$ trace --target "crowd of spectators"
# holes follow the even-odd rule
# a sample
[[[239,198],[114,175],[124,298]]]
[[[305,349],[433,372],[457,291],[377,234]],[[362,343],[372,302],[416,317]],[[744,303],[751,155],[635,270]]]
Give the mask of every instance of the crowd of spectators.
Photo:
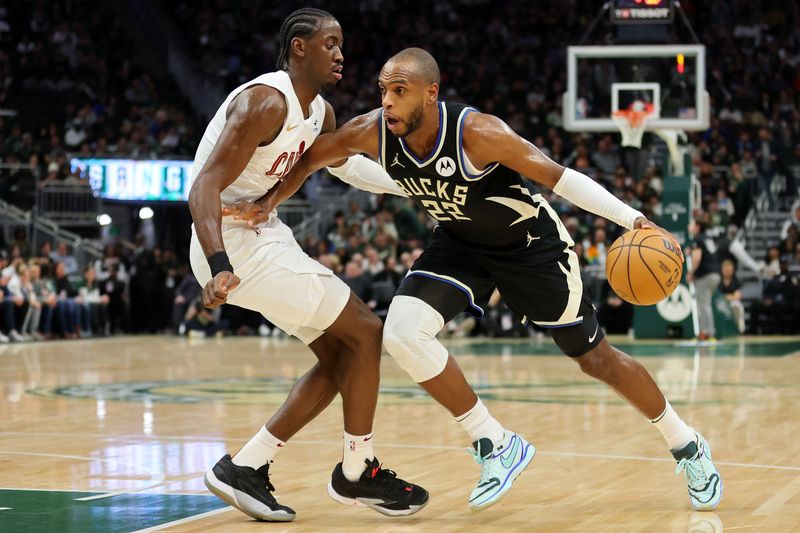
[[[444,1],[435,3],[364,0],[345,10],[333,2],[311,0],[306,4],[330,10],[339,18],[344,30],[346,76],[328,96],[341,122],[379,105],[374,81],[384,59],[407,45],[429,48],[442,66],[442,98],[466,102],[500,116],[557,162],[589,174],[609,190],[656,221],[661,217],[662,168],[651,159],[634,169],[616,134],[568,133],[562,127],[561,96],[566,85],[565,46],[577,42],[596,13],[597,3],[586,0],[527,2]],[[149,156],[163,154],[192,154],[199,131],[165,85],[136,64],[133,53],[109,8],[88,2],[12,2],[0,16],[10,29],[0,35],[4,50],[0,55],[0,106],[13,107],[15,94],[51,95],[56,118],[30,131],[14,118],[0,119],[0,150],[4,162],[31,162],[45,181],[67,178],[67,154]],[[757,195],[773,190],[779,175],[786,185],[774,205],[786,208],[793,202],[800,180],[800,54],[798,2],[759,5],[742,0],[680,2],[707,50],[707,87],[712,99],[711,128],[689,134],[687,143],[701,186],[701,202],[694,216],[708,227],[710,237],[724,242],[740,228]],[[384,312],[391,294],[423,247],[433,222],[407,199],[372,196],[337,214],[326,230],[302,243],[308,253],[339,274],[379,315]],[[114,276],[124,287],[123,313],[108,313],[109,330],[154,331],[171,328],[213,334],[219,330],[267,332],[271,327],[253,315],[228,308],[210,313],[196,305],[196,284],[176,257],[185,257],[185,249],[172,254],[132,245],[111,254],[121,267]],[[297,5],[279,1],[268,6],[254,0],[167,0],[167,5],[191,50],[197,51],[198,66],[230,88],[274,67],[279,23]],[[762,262],[763,300],[751,310],[753,332],[784,328],[780,324],[800,323],[792,298],[797,290],[796,267],[800,266],[796,228],[800,213],[795,214]],[[576,243],[575,250],[588,276],[604,270],[605,251],[620,233],[619,227],[576,209],[544,189]],[[595,286],[595,297],[607,324],[623,333],[630,327],[631,309],[601,282]],[[481,332],[496,335],[523,335],[498,297]],[[723,283],[728,291],[734,284],[736,263],[723,245],[720,252]],[[584,44],[607,43],[613,31],[604,18]],[[83,334],[86,311],[63,311]],[[179,300],[180,307],[161,316],[162,302]],[[675,40],[689,42],[682,25],[675,23]],[[12,181],[0,179],[2,197]],[[97,268],[100,288],[109,279]]]
[[[142,241],[106,247],[102,258],[80,265],[64,241],[53,246],[48,240],[33,250],[23,227],[15,229],[13,241],[0,248],[0,343],[13,341],[86,338],[121,333],[150,333],[176,331],[184,319],[184,313],[177,317],[172,313],[173,306],[182,313],[186,311],[181,299],[191,302],[199,290],[186,265],[180,264],[172,250],[149,250],[141,246]]]
[[[423,2],[402,3],[368,0],[342,11],[334,2],[309,2],[335,14],[344,28],[346,76],[328,96],[341,122],[379,105],[374,81],[384,59],[408,45],[429,48],[442,68],[442,98],[466,102],[503,117],[513,129],[536,144],[553,160],[587,173],[625,201],[656,220],[662,215],[660,199],[664,183],[658,165],[630,165],[630,152],[618,146],[619,136],[604,134],[570,134],[562,128],[561,96],[566,86],[565,46],[579,39],[598,10],[597,2],[575,0],[564,2],[521,2],[443,1],[431,6]],[[708,228],[709,238],[724,241],[741,227],[757,196],[776,192],[773,205],[788,209],[800,185],[800,54],[798,1],[775,7],[744,1],[681,2],[681,6],[707,50],[707,86],[711,99],[711,128],[689,134],[687,143],[701,186],[701,203],[693,215]],[[328,232],[305,244],[308,252],[341,273],[369,300],[372,286],[360,280],[390,269],[402,273],[409,265],[407,260],[424,242],[432,222],[408,201],[392,200],[375,201],[366,215],[356,206],[338,216]],[[221,77],[229,87],[244,82],[255,73],[272,70],[277,52],[276,32],[283,17],[296,6],[278,2],[268,14],[256,1],[236,2],[169,0],[190,45],[201,48],[208,75]],[[621,229],[575,209],[543,191],[553,201],[576,243],[575,250],[585,268],[602,272],[606,250]],[[604,304],[621,309],[621,330],[630,325],[630,311],[601,283],[595,291]],[[614,31],[605,17],[583,44],[609,44]],[[676,22],[672,30],[673,42],[692,42],[685,26]],[[760,272],[768,295],[772,278],[779,275],[778,265]],[[754,310],[753,327],[771,322],[761,307]],[[774,245],[787,251],[793,244],[784,237]],[[775,190],[776,176],[782,176],[783,186]]]
[[[185,105],[185,100],[168,80],[155,78],[150,69],[140,62],[121,22],[109,3],[99,3],[88,0],[36,0],[5,2],[0,10],[0,107],[10,111],[9,115],[0,117],[0,161],[7,165],[0,176],[0,196],[26,208],[31,208],[35,186],[76,178],[70,173],[69,156],[152,158],[166,156],[192,156],[197,144],[196,120]]]
[[[515,131],[546,149],[554,160],[577,167],[591,167],[611,181],[621,160],[606,156],[605,136],[569,135],[562,128],[561,100],[566,86],[566,46],[579,40],[600,6],[591,0],[529,2],[515,1],[503,2],[444,0],[432,6],[420,0],[400,4],[386,0],[364,0],[345,10],[333,0],[306,2],[332,12],[343,25],[346,76],[328,96],[341,122],[379,106],[376,78],[382,63],[395,52],[410,45],[430,49],[442,69],[441,97],[448,100],[463,101],[504,118]],[[710,130],[692,135],[695,164],[702,168],[704,177],[723,177],[725,187],[737,194],[740,188],[759,183],[765,189],[778,171],[795,181],[800,173],[800,43],[797,36],[800,12],[797,1],[760,5],[744,0],[681,1],[681,6],[707,50],[707,82],[714,118]],[[167,0],[191,47],[203,51],[196,57],[210,75],[223,77],[231,88],[275,67],[278,28],[283,18],[297,6],[291,2],[274,2],[269,10],[256,0],[229,2],[221,0]],[[614,31],[605,17],[583,44],[611,44]],[[672,29],[672,42],[692,42],[685,26],[676,22]],[[726,196],[717,203],[736,202],[737,198]],[[747,208],[744,196],[737,207]]]
[[[173,250],[147,249],[143,239],[105,247],[103,258],[80,266],[65,243],[44,243],[34,252],[22,228],[18,228],[12,241],[0,250],[0,343],[11,341],[82,338],[120,333],[174,333],[204,336],[226,333],[239,334],[281,335],[280,331],[255,313],[231,305],[212,311],[201,306],[200,287],[186,264]],[[313,257],[336,273],[380,317],[384,318],[393,295],[409,268],[421,253],[433,223],[407,199],[387,196],[371,197],[366,209],[354,201],[347,210],[338,212],[323,235],[308,237],[300,244]],[[797,333],[800,297],[800,207],[796,208],[783,241],[758,262],[763,295],[750,307],[748,333]],[[592,288],[601,322],[609,333],[629,333],[634,309],[614,294],[603,277],[606,250],[620,230],[602,219],[577,217],[555,196],[551,200],[574,235],[575,249],[583,270],[585,284]],[[445,334],[514,337],[533,335],[535,330],[526,330],[495,292],[480,323],[464,316],[449,326]],[[721,279],[719,291],[728,302],[741,332],[745,331],[742,285],[736,274],[737,261],[725,247],[725,238],[717,240]]]

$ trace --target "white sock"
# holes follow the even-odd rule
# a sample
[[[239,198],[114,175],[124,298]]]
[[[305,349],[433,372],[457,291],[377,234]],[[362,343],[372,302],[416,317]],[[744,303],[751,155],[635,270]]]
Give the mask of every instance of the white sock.
[[[239,466],[248,466],[257,469],[271,461],[277,453],[286,443],[274,436],[263,426],[257,434],[252,437],[232,459],[233,463]]]
[[[696,439],[694,432],[676,413],[668,401],[666,401],[666,405],[663,413],[651,421],[661,433],[672,451],[679,450]]]
[[[505,431],[503,427],[490,413],[479,397],[477,403],[467,412],[459,416],[455,417],[456,422],[468,433],[473,442],[480,440],[482,438],[489,438],[495,447],[499,445],[503,439]]]
[[[343,438],[344,442],[342,468],[344,474],[347,479],[352,482],[358,481],[366,468],[365,460],[371,461],[375,456],[373,450],[372,434],[357,436],[344,432]]]

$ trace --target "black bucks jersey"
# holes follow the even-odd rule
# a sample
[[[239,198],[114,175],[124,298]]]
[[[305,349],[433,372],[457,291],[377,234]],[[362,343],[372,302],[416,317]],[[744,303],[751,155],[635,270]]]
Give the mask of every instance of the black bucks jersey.
[[[474,168],[462,149],[463,124],[467,115],[477,110],[462,104],[439,102],[439,134],[432,152],[423,158],[418,158],[408,149],[403,140],[392,134],[381,118],[380,133],[380,163],[401,189],[422,206],[448,235],[466,243],[489,247],[532,247],[535,242],[540,251],[562,252],[567,241],[572,246],[572,241],[561,226],[563,234],[558,231],[557,215],[540,194],[533,194],[518,173],[495,162],[479,172]]]
[[[398,185],[439,223],[421,255],[415,262],[398,289],[397,295],[421,299],[438,312],[446,323],[463,311],[481,317],[494,289],[498,289],[508,307],[520,315],[522,324],[531,321],[542,327],[553,328],[553,337],[564,353],[578,357],[598,345],[603,339],[591,302],[584,290],[580,275],[579,259],[571,248],[574,243],[553,209],[540,194],[532,194],[519,174],[495,162],[482,170],[475,169],[462,149],[463,120],[475,109],[463,105],[439,102],[439,135],[432,152],[422,159],[415,157],[401,139],[388,132],[382,119],[380,130],[380,163]]]

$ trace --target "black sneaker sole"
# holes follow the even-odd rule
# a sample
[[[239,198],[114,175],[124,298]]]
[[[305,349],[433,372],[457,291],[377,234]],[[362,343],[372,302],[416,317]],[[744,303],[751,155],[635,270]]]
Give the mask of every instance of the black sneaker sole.
[[[389,509],[382,507],[379,503],[366,498],[350,498],[337,493],[333,487],[330,481],[327,488],[329,496],[335,501],[344,505],[356,507],[367,507],[387,516],[407,516],[417,513],[425,507],[429,501],[429,499],[420,505],[411,505],[405,509]]]
[[[247,515],[260,521],[281,522],[288,522],[294,520],[297,515],[288,513],[282,510],[272,510],[265,504],[243,492],[235,489],[229,485],[220,481],[213,472],[213,470],[209,470],[204,477],[205,484],[209,491],[219,498]]]

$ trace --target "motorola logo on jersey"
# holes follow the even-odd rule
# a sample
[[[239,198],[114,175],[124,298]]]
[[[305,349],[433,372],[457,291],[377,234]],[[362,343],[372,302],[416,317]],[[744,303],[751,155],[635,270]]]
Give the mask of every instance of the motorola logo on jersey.
[[[456,167],[455,163],[453,159],[449,157],[441,157],[436,163],[436,170],[438,174],[444,177],[448,177],[453,175],[456,171]]]

